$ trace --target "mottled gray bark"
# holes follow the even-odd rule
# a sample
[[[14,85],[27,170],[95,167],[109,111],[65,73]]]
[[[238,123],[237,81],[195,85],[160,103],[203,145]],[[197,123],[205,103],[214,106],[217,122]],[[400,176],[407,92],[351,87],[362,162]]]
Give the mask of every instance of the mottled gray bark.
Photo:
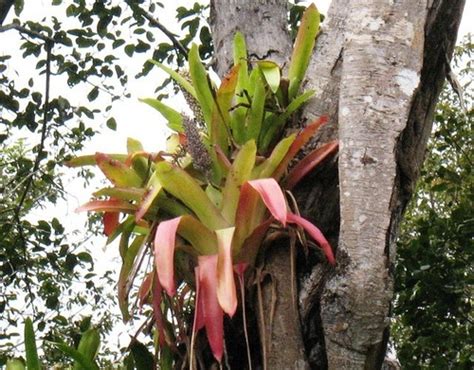
[[[288,25],[287,18],[287,0],[258,0],[254,1],[232,0],[211,0],[211,15],[210,19],[216,59],[216,70],[219,75],[223,75],[233,64],[232,51],[232,40],[237,31],[242,32],[246,37],[250,60],[265,58],[278,62],[282,65],[289,60],[291,49],[291,42],[287,29]]]
[[[311,176],[296,192],[303,213],[324,230],[337,250],[337,267],[332,270],[316,262],[310,269],[301,265],[299,302],[305,338],[306,355],[312,368],[346,369],[380,369],[385,352],[392,294],[395,239],[402,212],[413,190],[424,155],[433,117],[434,107],[445,77],[445,66],[451,57],[465,0],[360,0],[354,1],[334,0],[318,40],[314,57],[308,71],[306,88],[316,88],[316,97],[308,105],[304,114],[308,121],[314,116],[329,114],[331,123],[311,146],[338,137],[341,144],[338,162],[327,163],[316,176]],[[285,8],[284,1],[215,1],[211,2],[215,45],[219,74],[229,65],[229,51],[233,30],[240,29],[246,36],[251,50],[261,57],[275,47],[275,34],[284,28],[281,23],[264,22],[261,17],[267,10],[255,11],[251,9]],[[269,57],[284,62],[285,40],[276,42],[281,51]],[[275,353],[281,352],[277,338]],[[289,368],[283,363],[272,368]],[[242,18],[238,13],[247,8]],[[281,13],[275,19],[283,19]],[[270,41],[266,27],[270,29]]]

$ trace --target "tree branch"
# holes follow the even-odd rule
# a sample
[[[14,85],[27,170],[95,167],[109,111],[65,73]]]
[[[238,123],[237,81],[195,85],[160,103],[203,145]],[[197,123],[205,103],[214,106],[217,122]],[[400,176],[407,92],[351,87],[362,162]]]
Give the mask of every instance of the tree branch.
[[[41,129],[41,137],[32,172],[34,174],[38,171],[44,150],[44,146],[46,138],[48,118],[49,104],[50,76],[51,76],[51,51],[54,41],[50,40],[45,40],[45,46],[47,55],[46,58],[46,74],[45,95],[43,107],[43,123]],[[34,312],[36,311],[33,302],[33,294],[31,290],[29,277],[27,243],[20,217],[22,209],[34,180],[34,175],[29,177],[27,181],[19,202],[14,213],[15,220],[17,224],[19,236],[22,242],[24,262],[25,278],[25,282]]]
[[[176,35],[171,32],[165,27],[156,19],[154,18],[152,14],[138,7],[137,6],[137,11],[141,13],[142,16],[150,22],[151,26],[156,27],[166,35],[172,43],[175,48],[187,59],[188,57],[188,49],[177,39]]]
[[[47,43],[55,43],[55,40],[38,32],[34,31],[31,30],[19,24],[15,23],[14,23],[9,24],[4,26],[0,26],[0,32],[5,32],[9,30],[14,29],[21,33],[27,34],[29,36],[35,38],[40,39]]]

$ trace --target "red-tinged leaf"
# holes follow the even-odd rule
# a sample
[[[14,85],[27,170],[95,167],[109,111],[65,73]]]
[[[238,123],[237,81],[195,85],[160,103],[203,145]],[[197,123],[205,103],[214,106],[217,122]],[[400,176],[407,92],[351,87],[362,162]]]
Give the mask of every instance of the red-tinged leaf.
[[[238,255],[234,254],[234,264],[235,262],[234,270],[239,265],[243,265],[246,266],[239,269],[236,272],[240,271],[242,274],[248,265],[254,265],[260,247],[264,239],[271,224],[274,220],[272,216],[270,218],[258,225],[252,232],[245,240],[242,244],[241,250]]]
[[[225,185],[223,189],[222,215],[232,224],[234,223],[241,187],[244,182],[250,179],[250,176],[255,163],[256,154],[257,148],[254,140],[248,140],[241,148],[235,158],[228,174]]]
[[[296,224],[302,227],[319,245],[326,257],[328,261],[331,265],[335,265],[335,258],[330,245],[322,233],[317,227],[307,220],[299,216],[289,212],[288,215],[288,222]]]
[[[244,277],[243,276],[248,266],[248,263],[238,263],[234,265],[234,269],[235,273],[240,277]]]
[[[230,168],[232,164],[231,163],[223,151],[220,147],[218,144],[214,145],[214,149],[216,156],[216,158],[219,164],[220,165],[228,171]]]
[[[182,237],[188,241],[192,246],[197,255],[208,255],[217,253],[217,243],[216,234],[210,230],[195,218],[189,215],[183,215],[179,224],[177,232]]]
[[[121,255],[123,259],[123,263],[119,274],[118,285],[118,295],[119,307],[122,313],[123,318],[126,323],[130,318],[130,314],[128,308],[128,301],[130,290],[132,286],[136,272],[140,265],[141,258],[147,237],[146,235],[138,235],[128,246],[130,233],[124,232],[121,238],[125,237],[124,241],[127,245],[122,245],[122,239],[120,243]]]
[[[110,200],[94,200],[86,203],[75,210],[77,212],[87,211],[102,212],[115,212],[132,213],[136,211],[136,206],[128,202],[114,199]]]
[[[153,281],[153,298],[152,302],[153,310],[154,317],[158,332],[158,339],[160,346],[164,346],[165,344],[164,324],[163,319],[161,308],[162,290],[162,286],[161,286],[157,275],[155,274]]]
[[[167,162],[159,162],[156,166],[156,175],[164,189],[172,195],[181,201],[193,211],[204,225],[212,230],[224,228],[229,226],[228,222],[224,219],[220,211],[209,198],[198,182],[184,170]]]
[[[119,221],[120,213],[116,212],[105,212],[103,216],[104,234],[108,237],[111,235],[119,224]]]
[[[140,188],[133,188],[129,187],[125,188],[117,187],[107,187],[99,190],[93,193],[93,197],[104,197],[104,196],[112,198],[119,199],[127,201],[140,201],[142,198],[144,193],[144,189]]]
[[[297,135],[293,134],[279,141],[277,145],[274,147],[270,156],[252,170],[252,178],[256,179],[259,178],[266,178],[273,177],[278,180],[278,178],[274,174],[276,170],[281,164],[288,152]]]
[[[285,180],[285,188],[290,190],[303,178],[325,159],[329,156],[337,152],[338,148],[338,141],[332,141],[318,148],[313,151],[300,161],[298,163],[289,173]]]
[[[203,314],[207,336],[213,354],[217,361],[221,362],[223,351],[223,337],[224,333],[223,328],[223,311],[218,301],[217,294],[217,255],[210,256],[200,256],[198,260],[199,266],[199,279],[200,283],[201,309]]]
[[[272,177],[278,180],[281,178],[287,169],[290,162],[301,149],[314,135],[319,129],[322,125],[326,124],[328,119],[327,116],[321,116],[301,130],[298,134],[285,155],[274,172]]]
[[[177,229],[181,220],[181,216],[173,219],[160,222],[156,231],[154,243],[155,265],[161,286],[164,288],[169,296],[173,296],[175,292],[174,269],[174,258],[175,242]]]
[[[142,183],[142,180],[138,174],[131,168],[130,168],[123,163],[110,157],[106,154],[102,153],[96,153],[95,158],[97,164],[106,177],[115,185],[121,187],[141,187]]]
[[[138,292],[139,304],[140,309],[144,304],[151,291],[152,287],[153,279],[154,272],[149,272],[145,277],[140,287]]]
[[[89,155],[79,156],[74,158],[69,161],[65,162],[65,165],[69,167],[91,166],[97,164],[95,154],[91,155]],[[113,159],[117,160],[121,162],[125,162],[127,155],[125,154],[108,154],[109,157]]]
[[[150,177],[147,186],[138,210],[135,215],[136,222],[143,218],[143,217],[149,209],[155,199],[158,195],[162,188],[161,184],[158,179],[155,173]]]
[[[233,270],[232,257],[232,240],[235,228],[231,227],[226,229],[216,230],[218,250],[217,269],[217,295],[220,305],[225,313],[232,317],[235,313],[237,306],[237,296]]]
[[[195,300],[195,313],[193,327],[193,334],[199,330],[204,327],[205,323],[204,314],[202,306],[203,306],[201,291],[200,276],[200,267],[196,265],[195,270],[196,289]]]
[[[258,192],[261,198],[272,215],[276,219],[284,226],[286,226],[287,208],[285,198],[281,189],[279,185],[274,178],[269,178],[267,179],[260,179],[248,181],[249,185]]]
[[[265,214],[265,208],[257,192],[245,181],[241,188],[238,205],[237,207],[235,221],[235,231],[233,241],[233,250],[234,256],[238,256],[245,240],[261,222]]]

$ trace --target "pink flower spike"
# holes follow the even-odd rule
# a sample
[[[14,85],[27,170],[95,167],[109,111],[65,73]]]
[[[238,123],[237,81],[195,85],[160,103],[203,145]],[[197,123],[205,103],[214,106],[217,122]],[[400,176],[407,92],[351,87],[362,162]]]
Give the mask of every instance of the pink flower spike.
[[[175,292],[174,271],[174,254],[176,234],[181,218],[181,216],[173,219],[161,222],[158,226],[155,236],[154,243],[155,265],[160,283],[166,291],[169,296],[173,296]]]
[[[217,271],[217,295],[219,303],[223,310],[225,312],[231,317],[234,315],[237,308],[237,298],[232,261],[232,240],[235,228],[234,226],[230,228],[216,230],[218,248]]]
[[[217,299],[217,255],[198,256],[199,272],[201,306],[203,313],[208,340],[213,354],[217,361],[221,362],[224,347],[223,342],[223,337],[224,333],[223,328],[223,311]]]
[[[277,219],[285,228],[287,220],[287,207],[284,195],[279,185],[275,179],[271,178],[263,179],[252,180],[247,182],[250,186],[257,191],[268,209],[275,219]]]
[[[296,224],[302,227],[319,245],[326,257],[328,261],[331,265],[335,265],[335,258],[331,246],[322,233],[317,227],[307,220],[295,214],[288,212],[288,222]]]

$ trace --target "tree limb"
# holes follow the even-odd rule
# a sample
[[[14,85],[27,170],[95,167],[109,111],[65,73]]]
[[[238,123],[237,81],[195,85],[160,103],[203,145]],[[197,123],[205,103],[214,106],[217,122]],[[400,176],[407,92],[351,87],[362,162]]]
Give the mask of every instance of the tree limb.
[[[137,6],[132,8],[140,14],[149,21],[150,25],[157,28],[166,35],[176,49],[187,59],[188,57],[188,49],[178,40],[176,35],[171,32],[158,21],[152,14],[141,8]]]
[[[43,123],[41,129],[41,137],[32,172],[33,174],[37,173],[42,159],[46,137],[47,129],[49,106],[50,77],[51,75],[51,50],[54,42],[48,40],[45,42],[46,54],[47,52],[46,61],[46,73],[45,96],[43,106]],[[22,242],[23,254],[24,260],[25,282],[31,302],[34,313],[35,311],[35,307],[33,303],[34,299],[34,296],[31,289],[30,282],[28,264],[28,260],[27,241],[24,234],[24,230],[21,221],[21,212],[25,201],[34,181],[34,175],[28,178],[19,202],[15,210],[14,215],[17,225],[19,236]]]
[[[28,36],[39,39],[43,40],[44,42],[55,43],[55,40],[38,32],[34,31],[31,30],[19,24],[15,23],[14,23],[9,24],[4,26],[0,26],[0,32],[5,32],[9,30],[14,29],[21,33],[27,34]]]

